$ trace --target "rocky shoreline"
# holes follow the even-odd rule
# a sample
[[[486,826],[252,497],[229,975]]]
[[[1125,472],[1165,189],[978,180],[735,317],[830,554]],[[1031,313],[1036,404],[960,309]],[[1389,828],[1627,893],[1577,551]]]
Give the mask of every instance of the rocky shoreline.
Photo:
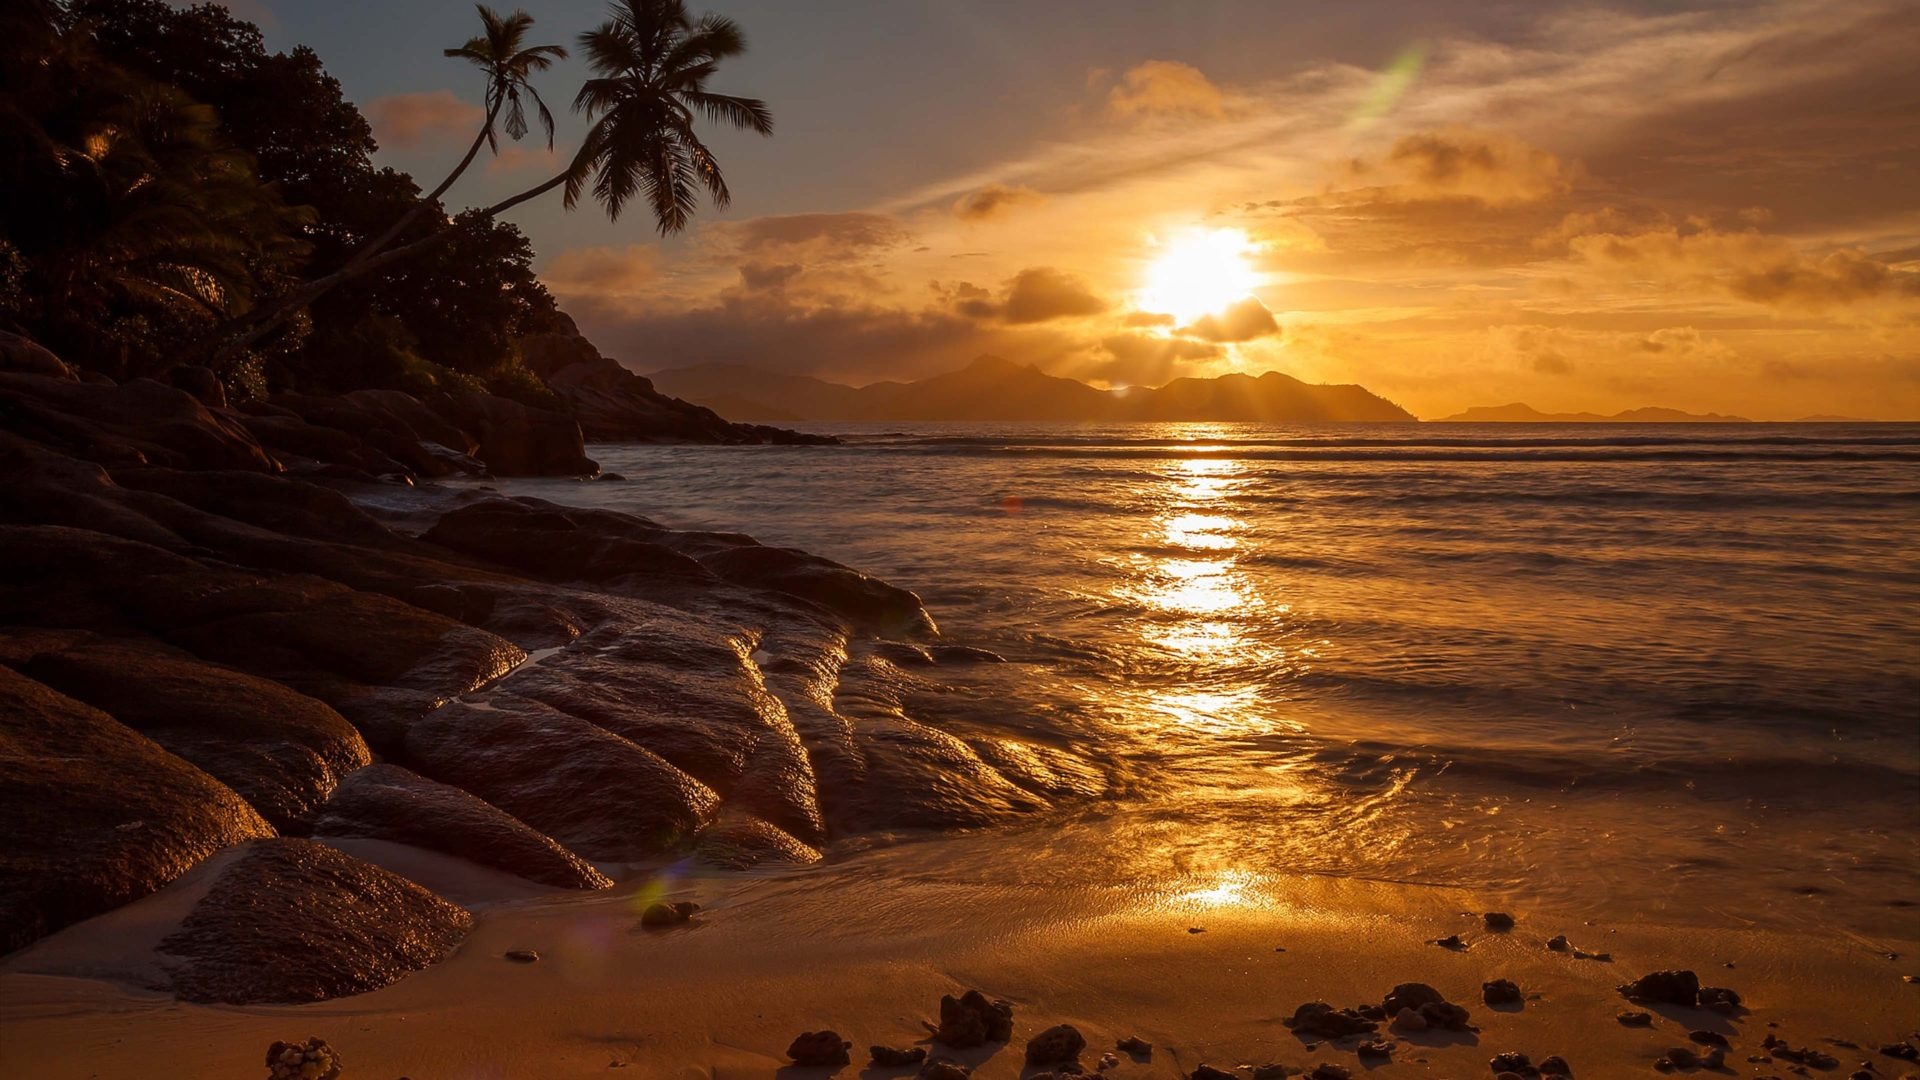
[[[998,659],[974,650],[927,647],[938,631],[915,595],[819,557],[734,534],[672,531],[642,518],[432,484],[437,476],[595,473],[574,420],[483,395],[427,403],[389,390],[231,406],[213,389],[86,378],[16,337],[0,353],[0,727],[0,786],[0,951],[15,951],[63,927],[142,899],[216,856],[204,893],[161,948],[168,974],[156,987],[186,1000],[237,1003],[316,1001],[377,988],[446,956],[473,925],[469,912],[411,880],[330,846],[370,840],[434,852],[553,889],[604,889],[634,866],[680,856],[728,868],[815,862],[827,843],[876,831],[989,825],[1078,795],[1043,758],[948,730],[898,704],[908,667]],[[764,441],[775,435],[751,429],[717,433]],[[849,679],[870,688],[841,701]]]

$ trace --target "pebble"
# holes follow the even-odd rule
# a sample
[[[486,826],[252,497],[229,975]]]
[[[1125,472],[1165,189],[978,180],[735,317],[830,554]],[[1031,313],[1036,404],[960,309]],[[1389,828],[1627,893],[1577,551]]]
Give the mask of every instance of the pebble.
[[[1151,1044],[1135,1036],[1129,1036],[1116,1041],[1116,1048],[1136,1058],[1150,1058],[1153,1048]]]
[[[316,1036],[308,1039],[304,1044],[278,1041],[272,1043],[267,1052],[265,1062],[270,1071],[270,1080],[337,1080],[342,1070],[340,1059],[326,1041]]]
[[[1394,1048],[1394,1043],[1382,1040],[1375,1040],[1363,1043],[1356,1048],[1357,1055],[1361,1057],[1390,1058]]]
[[[1505,1052],[1495,1055],[1489,1062],[1489,1066],[1495,1073],[1508,1073],[1515,1074],[1524,1073],[1534,1070],[1529,1055],[1518,1052]]]
[[[1616,1018],[1619,1023],[1626,1026],[1651,1027],[1654,1020],[1650,1013],[1641,1011],[1626,1011],[1618,1014]]]
[[[1483,916],[1483,924],[1487,930],[1499,932],[1509,931],[1515,927],[1515,920],[1511,914],[1503,912],[1486,912]]]
[[[829,1030],[814,1032],[805,1032],[795,1038],[787,1050],[787,1056],[797,1064],[804,1066],[837,1066],[849,1064],[852,1043],[842,1039],[839,1033]]]
[[[529,964],[539,961],[539,955],[535,950],[527,949],[508,950],[504,955],[507,960],[519,963]]]
[[[1322,1063],[1315,1066],[1311,1071],[1306,1074],[1306,1080],[1351,1080],[1351,1072],[1343,1066],[1331,1063]]]
[[[1571,951],[1571,945],[1566,935],[1562,934],[1553,937],[1546,943],[1546,948],[1553,951],[1566,952]]]
[[[967,1080],[972,1070],[950,1059],[941,1058],[928,1062],[918,1074],[920,1080]]]
[[[1252,1071],[1252,1080],[1286,1080],[1292,1071],[1284,1064],[1274,1063],[1268,1063],[1255,1067]]]
[[[1465,942],[1455,933],[1442,938],[1436,939],[1431,943],[1443,948],[1455,950],[1463,950],[1467,947]]]
[[[1190,1075],[1190,1080],[1239,1080],[1232,1072],[1219,1069],[1209,1064],[1202,1063],[1195,1068]]]
[[[1514,982],[1506,979],[1494,979],[1483,984],[1483,1001],[1490,1006],[1521,1003],[1523,999],[1520,989]]]
[[[916,1047],[909,1049],[901,1049],[880,1045],[872,1045],[870,1049],[870,1060],[873,1065],[888,1067],[899,1067],[920,1064],[927,1058],[926,1048]]]
[[[1571,1077],[1573,1074],[1570,1066],[1564,1058],[1558,1055],[1551,1055],[1540,1062],[1536,1067],[1542,1076],[1548,1076]]]
[[[1104,1072],[1110,1069],[1118,1067],[1120,1060],[1113,1052],[1104,1052],[1098,1060],[1096,1066],[1097,1071]]]
[[[1086,1046],[1086,1040],[1073,1025],[1061,1024],[1044,1030],[1029,1040],[1026,1046],[1025,1057],[1028,1064],[1046,1064],[1073,1061]]]
[[[700,908],[698,904],[689,902],[657,902],[650,905],[643,911],[640,922],[643,927],[655,928],[687,923]]]

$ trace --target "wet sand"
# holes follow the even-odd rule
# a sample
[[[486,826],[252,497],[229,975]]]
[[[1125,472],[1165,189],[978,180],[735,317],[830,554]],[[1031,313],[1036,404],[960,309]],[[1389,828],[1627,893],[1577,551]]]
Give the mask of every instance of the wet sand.
[[[531,1077],[828,1075],[787,1065],[783,1050],[799,1032],[831,1027],[856,1045],[844,1076],[909,1076],[913,1069],[867,1069],[867,1045],[923,1046],[941,994],[976,987],[1016,1004],[1014,1043],[950,1053],[986,1080],[1030,1073],[1020,1054],[1026,1038],[1055,1023],[1074,1023],[1088,1038],[1088,1068],[1119,1038],[1135,1034],[1156,1046],[1149,1062],[1122,1057],[1114,1076],[1184,1076],[1198,1065],[1336,1062],[1363,1074],[1477,1077],[1496,1052],[1565,1056],[1579,1077],[1650,1075],[1652,1060],[1699,1028],[1727,1035],[1734,1076],[1787,1074],[1787,1062],[1747,1063],[1768,1033],[1834,1054],[1845,1076],[1865,1060],[1893,1078],[1914,1067],[1876,1053],[1880,1044],[1908,1038],[1920,1017],[1920,988],[1901,977],[1920,969],[1920,937],[1892,940],[1636,924],[1629,913],[1600,926],[1520,908],[1513,932],[1487,933],[1478,920],[1485,900],[1456,890],[1313,876],[1195,875],[1122,886],[1100,871],[1120,852],[1085,850],[1086,884],[1023,885],[949,872],[992,844],[1008,860],[1061,857],[1037,837],[973,834],[868,851],[802,871],[747,875],[665,868],[653,886],[586,895],[515,895],[480,904],[477,929],[447,961],[377,992],[303,1007],[201,1007],[108,980],[47,973],[85,971],[138,980],[158,933],[209,870],[205,866],[156,896],[70,929],[9,958],[0,977],[0,1076],[42,1078],[255,1076],[270,1041],[321,1036],[344,1058],[347,1078],[482,1079]],[[1391,1063],[1357,1058],[1350,1041],[1311,1050],[1281,1023],[1302,1002],[1377,1003],[1396,982],[1425,981],[1470,1010],[1477,1033],[1398,1036]],[[1614,987],[1651,970],[1679,967],[1742,993],[1750,1013],[1732,1018],[1701,1010],[1656,1007],[1652,1029],[1623,1027],[1614,1016],[1631,1007]],[[501,895],[503,878],[387,844],[355,853],[408,871],[467,901]],[[642,930],[638,912],[660,896],[704,905],[689,926]],[[1528,1000],[1503,1012],[1481,1004],[1480,983],[1496,977],[1517,981]],[[1612,953],[1611,964],[1549,951],[1544,942],[1562,932],[1581,948]],[[1456,932],[1469,947],[1453,952],[1428,942]],[[532,965],[505,959],[520,948],[540,953]]]

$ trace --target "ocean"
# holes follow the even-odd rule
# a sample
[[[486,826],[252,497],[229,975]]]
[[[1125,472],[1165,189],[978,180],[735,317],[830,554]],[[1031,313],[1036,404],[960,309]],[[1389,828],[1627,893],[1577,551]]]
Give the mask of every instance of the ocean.
[[[1098,775],[1089,797],[938,865],[940,873],[1028,882],[1079,877],[1125,885],[1166,874],[1214,874],[1226,889],[1242,876],[1282,871],[1461,886],[1505,905],[1616,912],[1622,902],[1648,920],[1913,934],[1920,906],[1920,425],[1073,425],[921,424],[815,425],[846,439],[841,447],[592,446],[589,453],[626,482],[505,481],[504,491],[636,513],[673,527],[733,530],[827,556],[919,593],[948,640],[999,652],[1009,663],[935,669],[943,695],[909,695],[900,707],[948,730],[1004,736],[1068,752]]]

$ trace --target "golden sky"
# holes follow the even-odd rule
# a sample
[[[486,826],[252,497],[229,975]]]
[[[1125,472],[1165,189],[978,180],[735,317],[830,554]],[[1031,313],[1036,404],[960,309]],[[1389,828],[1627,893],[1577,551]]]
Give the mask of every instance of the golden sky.
[[[931,375],[988,352],[1105,385],[1158,384],[1177,376],[1278,369],[1312,381],[1360,383],[1425,417],[1518,400],[1549,410],[1613,410],[1650,404],[1785,419],[1819,413],[1920,419],[1920,4],[1902,2],[1639,5],[1630,10],[1499,4],[1500,20],[1424,18],[1411,35],[1379,4],[1375,63],[1347,43],[1307,56],[1278,36],[1268,65],[1254,39],[1232,53],[1119,39],[1101,64],[1071,19],[1028,31],[1023,56],[1062,56],[1040,76],[958,86],[918,130],[909,119],[847,119],[820,153],[830,119],[809,114],[809,73],[863,62],[833,43],[767,34],[741,11],[755,54],[789,66],[720,88],[762,93],[789,123],[763,148],[730,142],[735,215],[706,214],[685,238],[662,244],[637,220],[611,227],[583,209],[562,226],[529,220],[544,278],[601,349],[641,371],[719,360],[856,382]],[[836,187],[820,179],[858,170],[864,181]],[[387,125],[420,122],[401,108]]]

